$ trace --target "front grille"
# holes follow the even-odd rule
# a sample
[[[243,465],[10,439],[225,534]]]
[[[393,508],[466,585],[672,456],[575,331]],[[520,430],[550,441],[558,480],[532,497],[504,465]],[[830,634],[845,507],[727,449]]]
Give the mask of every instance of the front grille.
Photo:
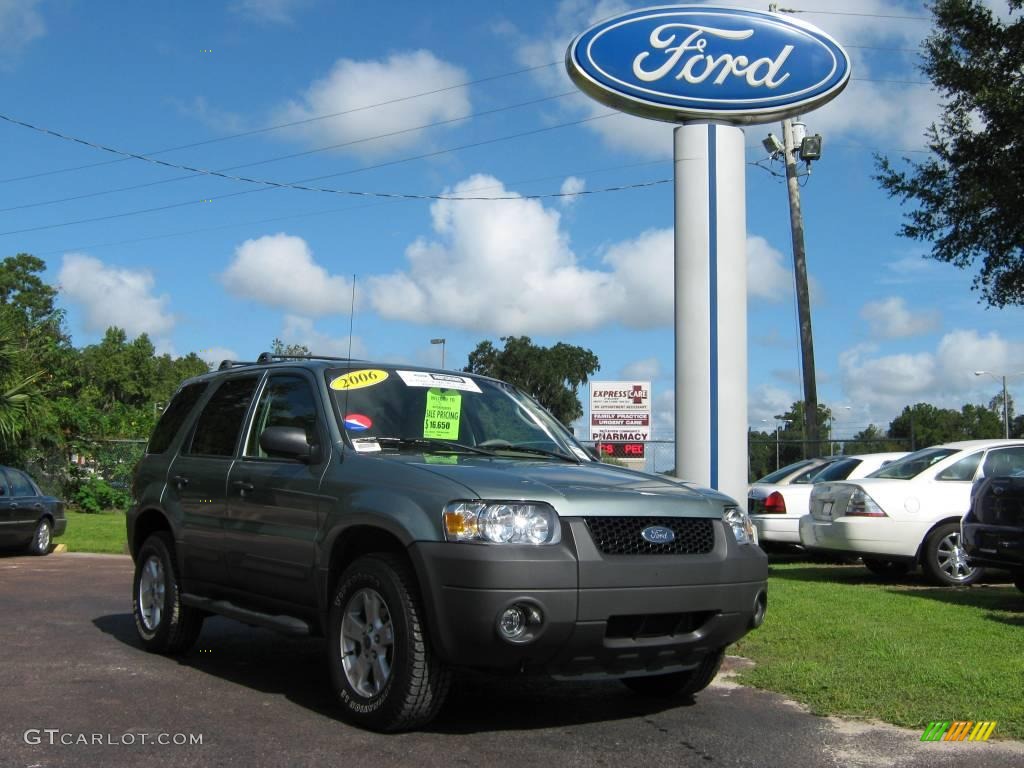
[[[609,617],[606,629],[606,639],[639,639],[661,637],[673,637],[678,635],[691,633],[701,627],[717,613],[714,611],[697,611],[691,612],[660,614],[622,615]]]
[[[658,518],[618,517],[587,517],[585,521],[596,545],[603,554],[612,555],[679,554],[705,554],[711,552],[714,546],[714,530],[712,518]],[[669,543],[651,543],[642,538],[641,531],[652,526],[671,528],[676,538]]]

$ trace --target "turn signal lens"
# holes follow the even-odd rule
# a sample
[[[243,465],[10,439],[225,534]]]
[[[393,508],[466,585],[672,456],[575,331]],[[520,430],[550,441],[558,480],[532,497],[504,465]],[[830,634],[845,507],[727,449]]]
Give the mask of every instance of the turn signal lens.
[[[786,514],[786,504],[783,496],[780,492],[776,491],[768,496],[764,502],[764,508],[763,512],[766,514]]]
[[[520,544],[537,545],[557,543],[560,539],[558,517],[553,508],[543,503],[505,502],[453,502],[447,505],[443,514],[443,523],[446,539],[450,541],[471,541],[496,544]]]
[[[845,516],[887,517],[886,513],[882,510],[876,502],[861,488],[857,488],[850,497]]]

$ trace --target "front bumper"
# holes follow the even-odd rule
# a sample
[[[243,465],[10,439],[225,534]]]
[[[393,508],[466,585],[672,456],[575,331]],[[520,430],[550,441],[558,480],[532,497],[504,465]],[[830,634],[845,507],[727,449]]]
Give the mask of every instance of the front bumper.
[[[1024,529],[1017,527],[1000,526],[975,522],[965,519],[962,525],[962,544],[967,552],[969,563],[973,566],[1000,568],[1024,572]]]
[[[707,654],[738,640],[754,626],[758,600],[767,601],[767,559],[757,546],[736,544],[717,520],[714,550],[706,555],[602,555],[593,544],[584,520],[563,520],[562,544],[548,547],[497,546],[456,543],[420,542],[410,547],[410,554],[421,577],[431,635],[439,655],[450,664],[477,668],[543,672],[558,677],[619,677],[691,669]],[[532,629],[528,643],[504,640],[497,629],[501,613],[516,604],[536,610],[543,622]]]

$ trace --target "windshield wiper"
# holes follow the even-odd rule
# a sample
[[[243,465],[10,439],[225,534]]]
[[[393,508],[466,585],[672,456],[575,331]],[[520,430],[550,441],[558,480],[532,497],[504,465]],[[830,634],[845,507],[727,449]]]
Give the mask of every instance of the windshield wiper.
[[[377,442],[384,445],[395,445],[401,447],[406,447],[436,449],[445,449],[451,451],[459,451],[490,456],[496,455],[491,451],[452,441],[434,438],[396,437],[376,437]]]
[[[574,456],[541,448],[511,444],[507,445],[496,446],[494,450],[501,451],[506,451],[526,453],[546,456],[572,462],[578,465],[582,464],[581,460]]]

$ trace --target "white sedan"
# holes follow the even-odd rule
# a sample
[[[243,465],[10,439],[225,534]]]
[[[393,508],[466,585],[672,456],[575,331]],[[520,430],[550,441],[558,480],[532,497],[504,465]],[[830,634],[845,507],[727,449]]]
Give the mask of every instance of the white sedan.
[[[803,479],[785,484],[767,483],[763,479],[751,485],[748,490],[748,512],[758,531],[759,541],[773,543],[800,544],[799,519],[809,511],[809,502],[814,483],[862,478],[888,463],[905,456],[906,452],[854,455],[837,457],[821,466],[815,474],[805,474]]]
[[[920,564],[931,580],[942,585],[961,585],[975,582],[982,570],[970,567],[960,541],[960,520],[969,508],[972,483],[977,477],[1004,474],[1024,466],[1024,440],[977,440],[944,444],[917,451],[856,482],[825,482],[815,485],[811,495],[810,512],[799,520],[800,541],[807,549],[835,551],[860,555],[868,568],[879,575],[899,576]]]

